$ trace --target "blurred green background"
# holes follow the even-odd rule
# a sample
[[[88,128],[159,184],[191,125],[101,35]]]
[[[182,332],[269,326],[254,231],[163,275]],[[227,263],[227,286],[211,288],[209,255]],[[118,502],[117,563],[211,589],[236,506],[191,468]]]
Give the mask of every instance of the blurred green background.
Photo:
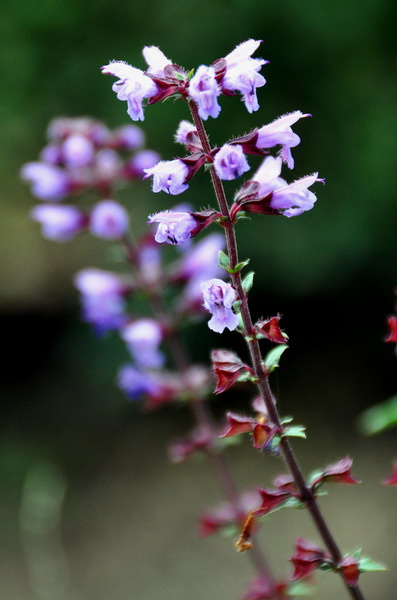
[[[44,241],[27,215],[34,201],[18,177],[19,166],[38,157],[48,122],[55,116],[91,115],[114,127],[129,122],[125,104],[117,101],[111,89],[111,79],[100,75],[99,66],[120,58],[143,68],[142,46],[155,44],[176,62],[189,68],[214,61],[248,38],[264,39],[258,55],[271,61],[263,70],[269,83],[258,92],[261,110],[250,116],[238,99],[223,97],[221,117],[207,122],[213,143],[221,143],[296,108],[314,115],[296,126],[303,142],[294,151],[297,177],[318,170],[328,184],[315,188],[319,199],[314,210],[296,219],[258,218],[239,224],[241,257],[250,256],[257,275],[253,306],[255,316],[281,313],[292,344],[274,381],[284,414],[291,413],[309,427],[309,440],[296,445],[307,471],[350,454],[355,460],[355,474],[365,480],[361,488],[335,489],[322,503],[346,552],[361,544],[365,553],[390,565],[391,572],[362,577],[371,598],[392,598],[395,585],[396,490],[379,486],[379,480],[390,473],[395,446],[394,431],[372,439],[361,439],[354,424],[358,412],[396,393],[395,360],[391,345],[382,344],[386,316],[394,311],[394,289],[397,284],[395,240],[396,222],[396,4],[387,0],[305,0],[153,1],[149,4],[120,0],[45,0],[41,3],[3,0],[1,11],[2,137],[0,164],[2,187],[0,315],[3,335],[4,368],[0,446],[1,499],[0,596],[14,600],[133,599],[238,598],[251,574],[246,558],[235,553],[229,539],[197,540],[193,524],[202,507],[220,497],[207,464],[194,461],[175,468],[166,464],[166,440],[184,433],[190,416],[177,408],[142,416],[114,387],[115,371],[127,355],[115,338],[97,341],[79,320],[77,295],[71,283],[72,273],[85,266],[109,266],[109,258],[103,244],[85,237],[65,246]],[[289,571],[284,559],[292,554],[294,536],[303,535],[317,539],[305,514],[284,511],[267,520],[263,537],[280,575]],[[146,110],[147,144],[168,159],[178,154],[172,135],[187,111],[183,104],[168,102]],[[276,460],[259,457],[247,446],[229,452],[242,484],[265,485],[283,468]],[[135,215],[133,226],[140,230],[148,213],[170,205],[168,197],[152,195],[146,182],[137,186],[127,198]],[[182,199],[199,207],[213,202],[206,175],[200,172]],[[221,342],[202,325],[190,336],[193,355],[205,360],[211,346]],[[316,597],[329,600],[345,596],[335,577],[326,576]]]

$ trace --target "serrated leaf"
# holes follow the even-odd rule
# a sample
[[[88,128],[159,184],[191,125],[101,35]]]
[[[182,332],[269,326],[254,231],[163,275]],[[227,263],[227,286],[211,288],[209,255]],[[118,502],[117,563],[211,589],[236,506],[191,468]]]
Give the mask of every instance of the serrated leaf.
[[[372,435],[393,427],[397,426],[397,394],[386,401],[376,405],[368,409],[359,416],[359,429],[366,435]]]
[[[221,268],[227,271],[230,267],[229,257],[228,257],[226,253],[221,250],[218,253],[218,263]]]
[[[301,438],[306,439],[305,426],[299,425],[294,425],[285,428],[282,437],[288,436],[289,437],[297,437]]]
[[[367,572],[386,571],[387,569],[388,568],[384,565],[375,561],[374,561],[368,557],[362,557],[359,561],[359,571],[362,572]]]
[[[275,368],[279,366],[279,361],[281,357],[284,352],[288,347],[285,343],[277,346],[270,351],[265,358],[264,362],[269,372],[272,372]]]
[[[242,282],[243,290],[244,288],[245,293],[248,293],[251,289],[253,285],[254,273],[255,272],[251,271],[245,276]]]

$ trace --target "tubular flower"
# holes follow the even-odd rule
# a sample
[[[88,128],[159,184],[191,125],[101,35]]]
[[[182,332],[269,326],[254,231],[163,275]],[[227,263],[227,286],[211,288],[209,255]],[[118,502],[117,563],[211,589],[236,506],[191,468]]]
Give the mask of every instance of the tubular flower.
[[[214,118],[218,117],[221,109],[217,101],[217,97],[221,94],[221,91],[216,80],[214,68],[201,65],[197,70],[195,74],[192,78],[189,85],[189,95],[197,104],[200,117],[205,121],[210,116]]]
[[[142,52],[146,62],[149,66],[147,72],[154,76],[159,77],[164,76],[164,70],[167,65],[171,65],[172,61],[167,58],[164,54],[158,47],[154,46],[145,46]]]
[[[159,352],[158,347],[162,340],[162,333],[160,325],[154,319],[144,318],[133,322],[123,328],[121,332],[121,336],[126,343],[128,348],[139,367],[146,369],[158,368],[162,366],[164,361],[163,353]]]
[[[111,89],[116,93],[118,100],[127,101],[128,107],[127,112],[133,121],[144,120],[144,116],[142,104],[144,99],[148,99],[156,95],[158,90],[156,85],[151,78],[142,71],[122,61],[113,61],[102,67],[102,73],[112,75],[119,78],[113,85]]]
[[[254,40],[250,39],[240,44],[230,53],[225,57],[226,65],[226,73],[221,82],[222,88],[227,92],[239,91],[242,95],[242,98],[249,113],[259,110],[259,106],[256,94],[256,88],[261,87],[267,83],[265,79],[259,72],[262,66],[268,62],[262,59],[255,59],[251,57],[261,43],[261,40]]]
[[[259,149],[267,149],[277,145],[282,145],[280,155],[283,160],[291,170],[294,166],[294,162],[290,148],[297,146],[300,142],[300,137],[292,131],[291,126],[300,119],[311,115],[302,113],[301,111],[297,111],[283,115],[269,124],[259,128],[256,144]]]
[[[201,288],[203,295],[203,306],[213,315],[208,324],[209,328],[215,332],[222,333],[226,327],[231,331],[237,328],[239,322],[238,318],[234,313],[232,309],[233,304],[236,298],[236,292],[230,284],[215,278],[201,283]]]
[[[189,174],[189,170],[182,160],[176,159],[169,161],[161,161],[151,168],[144,169],[145,174],[144,179],[153,175],[153,180],[152,189],[154,193],[164,191],[169,194],[173,195],[177,195],[188,189],[188,185],[185,182]]]
[[[246,159],[241,146],[239,145],[224,144],[220,149],[215,156],[214,163],[215,171],[220,178],[224,180],[232,180],[237,178],[250,169],[250,167]]]
[[[54,241],[63,242],[67,241],[71,239],[84,228],[84,217],[80,210],[73,206],[46,204],[35,206],[31,212],[31,218],[41,224],[42,228],[42,235],[46,238]]]
[[[128,214],[122,205],[112,200],[103,200],[95,205],[90,215],[90,224],[89,226],[91,233],[99,237],[107,239],[117,239],[127,232],[129,220]]]
[[[287,217],[297,216],[308,210],[312,209],[317,199],[314,193],[308,190],[316,181],[324,182],[324,180],[318,178],[318,173],[313,174],[302,178],[285,187],[274,190],[272,196],[270,203],[271,208],[282,210],[282,214]]]
[[[192,233],[197,227],[196,219],[188,212],[163,211],[149,216],[148,221],[149,224],[155,223],[159,223],[155,238],[156,242],[160,243],[164,242],[175,245],[183,243],[192,237]]]
[[[59,201],[69,192],[69,180],[63,170],[56,166],[42,162],[32,162],[24,165],[21,171],[22,179],[30,181],[32,185],[32,194],[41,200],[48,201]]]

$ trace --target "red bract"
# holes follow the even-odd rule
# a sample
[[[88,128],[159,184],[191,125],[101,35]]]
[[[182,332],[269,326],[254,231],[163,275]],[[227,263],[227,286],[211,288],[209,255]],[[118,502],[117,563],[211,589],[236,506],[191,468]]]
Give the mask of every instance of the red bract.
[[[246,593],[243,597],[244,600],[283,600],[289,597],[286,595],[287,589],[287,584],[284,582],[274,582],[268,579],[265,575],[261,575],[252,581],[251,582]]]
[[[350,556],[345,556],[342,560],[339,565],[344,579],[349,586],[353,586],[357,585],[359,577],[359,563],[354,557]]]
[[[259,517],[267,514],[277,507],[285,502],[291,496],[290,492],[286,491],[278,490],[267,490],[260,487],[259,491],[262,501],[261,507],[252,513],[257,517]]]
[[[291,579],[294,581],[308,576],[325,561],[331,558],[325,554],[323,550],[307,540],[303,538],[297,538],[296,543],[296,552],[290,559],[294,566],[294,571]]]
[[[387,342],[397,342],[397,316],[390,316],[387,320],[389,328],[389,332],[387,336],[384,341]]]
[[[219,437],[229,437],[243,433],[250,432],[255,424],[255,420],[253,418],[245,417],[235,414],[228,412],[226,416],[228,424],[228,429]]]
[[[382,481],[386,485],[397,485],[397,461],[393,466],[393,470],[392,475]]]
[[[272,342],[277,343],[284,344],[288,338],[281,330],[279,324],[280,316],[276,316],[269,319],[260,321],[258,321],[254,326],[257,334],[264,336]]]
[[[335,482],[347,484],[357,484],[361,483],[361,481],[352,476],[350,472],[352,465],[352,459],[346,457],[337,463],[333,465],[328,466],[320,475],[316,477],[312,484],[312,491],[321,484],[325,482]]]
[[[249,432],[253,432],[253,446],[257,449],[262,449],[268,444],[279,431],[278,428],[266,423],[262,422],[265,419],[261,416],[257,419],[249,417],[241,416],[230,412],[226,415],[228,423],[228,429],[219,437],[229,437]]]
[[[255,490],[250,490],[241,494],[237,500],[238,506],[229,502],[223,502],[208,511],[200,518],[199,527],[199,535],[203,537],[211,535],[215,533],[223,527],[234,524],[239,526],[243,525],[252,509],[258,504],[259,498],[259,493]]]
[[[179,440],[171,444],[169,448],[169,455],[171,462],[176,463],[182,462],[194,453],[206,450],[212,442],[213,436],[209,428],[200,427],[194,430],[189,437],[182,440]]]
[[[231,387],[239,378],[242,374],[247,373],[254,374],[251,368],[244,364],[236,354],[227,350],[219,349],[221,350],[214,350],[211,355],[211,358],[214,371],[217,378],[217,383],[215,391],[216,394],[222,393]]]

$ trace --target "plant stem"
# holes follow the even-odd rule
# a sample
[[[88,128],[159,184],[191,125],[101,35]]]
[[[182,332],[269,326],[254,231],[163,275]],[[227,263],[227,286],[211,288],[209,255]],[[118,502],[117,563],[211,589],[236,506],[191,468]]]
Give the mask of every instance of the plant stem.
[[[207,454],[211,459],[221,487],[233,508],[236,515],[236,524],[240,525],[239,516],[242,512],[240,504],[240,497],[234,477],[225,456],[210,446],[207,450]],[[170,351],[177,369],[182,375],[189,368],[190,364],[188,353],[182,338],[176,329],[171,326],[168,332],[167,339]],[[210,431],[213,439],[217,437],[217,430],[215,422],[206,402],[202,398],[194,397],[190,404],[197,425]],[[269,566],[257,540],[253,539],[253,543],[251,560],[258,573],[266,577],[268,581],[274,583],[274,579]],[[151,289],[149,295],[149,301],[156,316],[165,323],[169,324],[171,319],[162,297],[156,289]],[[124,235],[123,242],[127,255],[127,260],[137,277],[137,268],[136,264],[137,250],[136,245],[131,235]],[[144,281],[138,281],[139,287],[145,289]]]
[[[263,369],[261,352],[258,340],[252,335],[253,327],[247,296],[242,285],[241,272],[231,274],[233,286],[241,303],[240,309],[244,326],[244,333],[250,353],[253,370],[258,380],[257,386],[264,402],[271,422],[283,432],[283,427],[269,383],[268,378]],[[280,447],[282,455],[288,469],[292,475],[301,500],[306,504],[313,521],[329,552],[335,565],[339,564],[342,558],[342,554],[320,510],[313,494],[306,483],[305,478],[293,451],[292,446],[287,437],[282,437],[280,441]],[[214,166],[210,164],[210,172],[213,186],[220,210],[225,219],[223,223],[230,265],[232,269],[239,263],[238,250],[233,221],[230,217],[229,208],[222,182],[215,172]],[[189,101],[189,107],[205,154],[210,155],[211,149],[208,136],[198,112],[197,106],[194,101]],[[364,600],[364,597],[358,585],[350,586],[341,575],[352,598],[356,600]]]

